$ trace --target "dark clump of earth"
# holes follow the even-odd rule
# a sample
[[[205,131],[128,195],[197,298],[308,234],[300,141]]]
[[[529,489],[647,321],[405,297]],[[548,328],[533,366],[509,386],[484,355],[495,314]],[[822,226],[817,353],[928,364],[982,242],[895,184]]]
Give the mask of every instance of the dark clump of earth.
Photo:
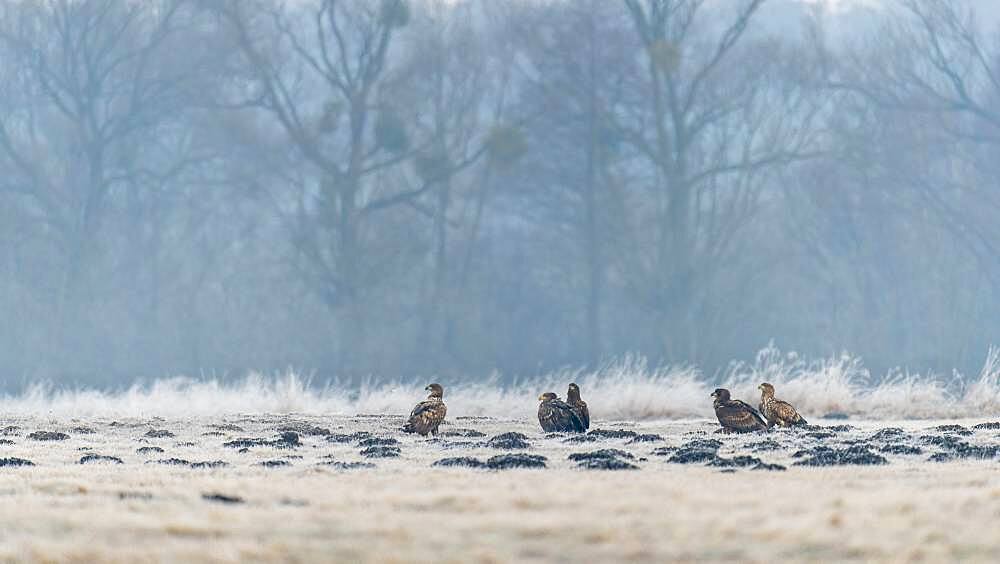
[[[531,444],[527,441],[528,437],[522,433],[514,432],[507,432],[493,437],[488,440],[486,445],[491,448],[508,450],[515,449],[525,449],[530,448]]]
[[[77,426],[79,427],[74,427],[70,430],[78,434],[96,434],[95,430],[89,427]]]
[[[486,465],[489,469],[500,470],[523,468],[546,468],[547,458],[543,456],[518,453],[494,456],[487,460]]]
[[[0,439],[0,445],[14,445],[15,443],[14,441],[7,439]]]
[[[567,438],[562,442],[569,443],[584,443],[597,442],[599,439],[599,437],[592,435],[580,435],[572,436]]]
[[[951,433],[961,436],[971,436],[973,432],[961,425],[953,424],[947,425],[941,425],[933,428],[933,430],[940,432],[944,432]]]
[[[149,438],[171,438],[176,437],[174,433],[168,430],[158,429],[150,430],[143,436]]]
[[[963,445],[968,445],[968,443],[955,436],[923,435],[918,438],[925,444],[948,449],[954,449],[959,448]]]
[[[486,434],[473,429],[460,428],[447,431],[441,433],[442,436],[447,437],[479,438],[487,436]]]
[[[84,456],[79,460],[79,464],[102,463],[123,464],[123,461],[118,457],[94,454],[89,454]]]
[[[278,440],[274,441],[274,446],[281,448],[289,448],[296,447],[301,445],[298,433],[291,431],[284,431],[280,433]]]
[[[958,441],[944,445],[937,445],[947,449],[943,452],[937,453],[932,456],[927,460],[937,462],[943,462],[958,459],[992,459],[1000,456],[1000,445],[972,445],[964,441]]]
[[[821,417],[822,419],[839,420],[845,420],[849,419],[849,415],[845,413],[841,412],[830,412],[825,414]]]
[[[122,491],[117,493],[120,500],[149,500],[153,499],[153,494],[146,492],[142,492]]]
[[[163,448],[155,446],[147,446],[145,447],[141,447],[136,450],[137,454],[142,454],[161,453],[165,452]]]
[[[371,433],[364,431],[361,431],[350,434],[332,433],[326,437],[326,441],[333,443],[349,443],[362,440],[371,437]]]
[[[224,433],[220,431],[210,431],[202,433],[202,436],[209,437],[214,437],[225,436],[225,433]]]
[[[227,504],[241,504],[246,502],[242,497],[237,496],[233,496],[217,493],[202,493],[202,500]]]
[[[664,441],[663,436],[656,434],[638,434],[625,443],[627,444],[648,443],[655,442],[660,442]]]
[[[814,439],[821,440],[835,437],[835,433],[824,431],[817,431],[813,432],[809,432],[804,435]]]
[[[69,437],[66,433],[47,431],[37,431],[28,435],[28,438],[37,441],[61,441],[69,439]]]
[[[223,443],[224,447],[241,449],[269,445],[271,441],[260,438],[241,438]]]
[[[433,463],[432,466],[445,467],[458,467],[479,468],[486,467],[485,463],[478,459],[473,457],[451,457],[447,458],[441,459]]]
[[[848,432],[856,429],[850,425],[842,424],[840,425],[833,425],[824,427],[822,428],[828,431],[837,433]]]
[[[11,458],[0,458],[0,467],[13,467],[34,466],[35,464],[29,460],[13,457]]]
[[[684,464],[708,462],[719,458],[717,453],[722,444],[720,441],[713,439],[695,439],[684,444],[675,451],[671,455],[666,462]]]
[[[600,449],[595,451],[580,453],[573,453],[568,456],[569,460],[578,462],[587,460],[608,459],[620,458],[629,459],[635,459],[634,455],[626,451],[619,449]]]
[[[879,451],[883,453],[901,455],[918,455],[923,453],[923,451],[920,447],[903,444],[889,444],[880,448]]]
[[[16,426],[7,426],[0,430],[0,435],[7,436],[14,436],[19,435],[20,427]]]
[[[384,446],[397,446],[401,443],[396,439],[391,437],[369,437],[371,438],[362,439],[357,445],[361,447]]]
[[[868,439],[870,441],[883,441],[881,442],[897,440],[906,436],[906,433],[900,428],[892,427],[882,429],[877,432]]]
[[[578,467],[582,469],[595,470],[638,470],[639,466],[618,458],[595,458],[582,460],[578,463]]]
[[[280,459],[276,459],[272,460],[268,460],[258,463],[258,465],[266,468],[287,467],[291,466],[291,463],[289,461]]]
[[[401,453],[399,447],[391,446],[371,446],[360,451],[360,455],[366,458],[394,458],[399,457]]]
[[[634,470],[640,467],[628,461],[635,459],[634,455],[623,450],[619,449],[600,449],[595,451],[580,453],[571,453],[567,459],[578,462],[578,468],[594,470]]]
[[[600,439],[613,439],[634,438],[639,434],[634,431],[614,429],[610,430],[600,429],[595,429],[588,432],[587,435],[599,438]]]
[[[195,462],[190,465],[192,469],[211,469],[228,467],[230,465],[224,461],[220,461],[209,461]]]
[[[155,464],[178,466],[189,466],[191,463],[187,460],[176,458],[171,458],[167,459],[155,460]]]
[[[973,430],[1000,430],[1000,422],[985,422],[977,424],[972,427]]]
[[[848,465],[877,465],[888,464],[888,460],[884,457],[871,451],[866,445],[855,445],[844,449],[839,449],[823,446],[796,452],[792,457],[806,459],[793,463],[798,466],[825,466]]]
[[[786,467],[782,465],[778,464],[772,464],[761,462],[750,469],[757,471],[785,471]]]
[[[763,462],[758,458],[746,455],[739,455],[731,458],[716,457],[708,462],[707,466],[729,468],[735,467],[740,468],[759,465]]]
[[[329,429],[302,422],[298,422],[288,424],[278,427],[277,431],[280,433],[291,432],[306,436],[327,436],[332,433]]]
[[[781,445],[777,442],[771,439],[765,439],[765,440],[748,444],[745,446],[755,452],[760,452],[777,450],[781,448]]]
[[[245,432],[244,428],[234,424],[230,423],[223,424],[212,424],[208,427],[217,431],[240,432]]]
[[[375,464],[366,462],[360,462],[354,461],[350,462],[334,461],[320,463],[323,465],[331,468],[343,470],[365,469],[376,468]]]

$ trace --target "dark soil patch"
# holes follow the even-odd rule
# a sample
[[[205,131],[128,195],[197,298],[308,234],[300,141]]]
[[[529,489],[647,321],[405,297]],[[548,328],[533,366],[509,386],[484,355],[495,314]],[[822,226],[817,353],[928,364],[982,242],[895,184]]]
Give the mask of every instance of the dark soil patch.
[[[522,433],[514,432],[508,432],[492,437],[486,443],[490,448],[511,450],[514,449],[526,449],[531,447],[530,443],[527,441],[528,437]]]
[[[89,427],[78,426],[71,429],[74,433],[81,434],[96,434],[95,430]]]
[[[778,464],[772,464],[762,462],[751,468],[751,470],[758,471],[785,471],[786,467],[782,465]]]
[[[7,426],[0,430],[0,435],[5,436],[18,436],[20,431],[20,427],[16,426]]]
[[[187,460],[176,458],[171,458],[167,459],[163,459],[154,461],[154,463],[163,465],[182,466],[189,466],[191,463]]]
[[[214,424],[208,425],[208,427],[217,431],[236,432],[245,432],[244,428],[234,424],[227,423],[225,424]]]
[[[588,443],[600,441],[599,437],[592,435],[577,435],[565,439],[563,442],[568,443]],[[553,436],[559,436],[557,435],[550,435]]]
[[[366,431],[361,431],[350,434],[332,433],[326,437],[326,441],[333,443],[349,443],[362,440],[371,437],[371,433]]]
[[[457,467],[482,468],[486,466],[486,464],[477,458],[471,457],[452,457],[439,460],[433,463],[432,466],[447,467]]]
[[[609,470],[613,471],[624,470],[640,470],[639,466],[618,458],[596,458],[592,459],[585,459],[578,462],[578,467],[582,469],[593,470]]]
[[[7,445],[5,446],[13,445],[16,443],[15,442],[11,440],[7,439],[0,439],[0,445]]]
[[[210,432],[206,432],[202,433],[202,436],[209,437],[216,437],[225,436],[225,433],[218,431],[208,431]]]
[[[267,460],[259,463],[256,465],[268,468],[289,467],[293,464],[287,460],[277,459],[272,460]]]
[[[397,439],[389,437],[373,437],[360,440],[358,446],[362,447],[383,446],[397,446],[401,443]]]
[[[168,430],[158,429],[150,430],[143,436],[149,438],[171,438],[176,437],[174,433]]]
[[[321,464],[328,467],[336,469],[345,470],[366,469],[375,468],[376,464],[365,462],[349,462],[332,461],[321,463]]]
[[[587,435],[599,438],[600,439],[617,439],[634,438],[639,435],[634,431],[613,429],[611,430],[599,429],[588,431]]]
[[[371,446],[360,451],[360,455],[366,458],[395,458],[401,455],[400,449],[398,447],[390,446]]]
[[[817,431],[815,432],[811,432],[805,433],[805,436],[809,437],[814,439],[821,440],[832,438],[836,436],[835,433],[823,431]]]
[[[473,429],[460,428],[447,431],[441,433],[442,436],[447,437],[481,438],[486,436],[486,434]]]
[[[792,457],[807,457],[793,464],[799,466],[826,466],[849,465],[879,465],[888,464],[888,460],[884,457],[871,451],[868,447],[861,445],[857,445],[842,449],[835,449],[823,446],[795,453]]]
[[[644,443],[661,442],[665,440],[661,435],[655,434],[637,434],[624,444],[633,444]]]
[[[45,431],[37,431],[28,435],[28,439],[39,441],[62,441],[70,438],[67,434],[59,432]]]
[[[205,461],[192,463],[191,466],[192,469],[212,469],[228,467],[230,465],[226,462],[217,460],[218,461]]]
[[[13,458],[0,458],[0,467],[13,467],[36,466],[33,462],[25,459],[17,458],[11,457]]]
[[[972,427],[973,430],[1000,430],[1000,422],[985,422],[977,424]]]
[[[627,459],[635,459],[634,455],[626,451],[619,449],[602,449],[594,451],[581,453],[573,453],[568,456],[569,460],[578,462],[587,460],[608,459],[622,458]]]
[[[203,500],[213,502],[227,504],[241,504],[246,502],[242,497],[228,495],[217,493],[203,493],[201,497]]]
[[[947,425],[942,425],[935,427],[931,429],[939,432],[943,432],[955,434],[961,436],[970,436],[974,433],[963,426],[955,424],[951,424]]]
[[[163,453],[165,452],[163,448],[155,446],[148,446],[146,447],[141,447],[136,450],[137,454],[142,454]]]
[[[666,462],[684,464],[709,462],[718,458],[717,453],[723,442],[713,439],[695,439],[684,444],[675,451],[671,455]]]
[[[487,460],[486,464],[489,469],[502,470],[520,468],[546,468],[547,458],[543,456],[518,453],[494,456]]]
[[[908,435],[900,428],[883,428],[867,439],[870,441],[879,441],[884,442],[897,440],[905,437]]]
[[[768,439],[761,441],[747,444],[746,447],[750,449],[755,452],[759,452],[772,451],[780,449],[781,445],[777,442],[771,439]]]
[[[897,455],[918,455],[923,453],[923,451],[920,447],[903,444],[891,444],[883,446],[879,450],[879,452]]]
[[[79,464],[102,463],[123,464],[123,461],[118,457],[93,454],[89,454],[84,456],[79,460]]]
[[[754,466],[762,464],[762,461],[758,458],[746,455],[741,455],[730,458],[724,458],[716,456],[714,459],[708,462],[707,466],[718,467],[735,467],[740,468]]]
[[[280,433],[289,432],[293,432],[299,435],[310,436],[327,436],[331,435],[331,431],[329,429],[302,422],[288,424],[278,427],[277,431]]]

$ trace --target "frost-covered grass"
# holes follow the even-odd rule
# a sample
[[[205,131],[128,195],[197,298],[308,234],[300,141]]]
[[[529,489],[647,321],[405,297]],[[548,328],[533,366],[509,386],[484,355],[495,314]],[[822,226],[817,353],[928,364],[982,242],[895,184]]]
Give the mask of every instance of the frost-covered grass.
[[[709,420],[634,422],[598,417],[594,427],[660,434],[662,442],[630,444],[620,439],[577,444],[543,434],[533,420],[451,419],[441,430],[473,429],[489,436],[513,430],[527,435],[531,453],[548,457],[548,469],[500,471],[431,467],[436,459],[457,456],[487,457],[504,453],[458,436],[435,440],[398,434],[399,417],[234,414],[222,416],[146,417],[30,415],[0,417],[9,444],[0,446],[0,456],[34,460],[36,467],[0,468],[0,561],[75,562],[246,562],[419,562],[910,561],[999,561],[1000,541],[994,529],[1000,504],[1000,460],[930,463],[926,456],[892,456],[888,466],[808,468],[791,466],[793,449],[824,442],[795,431],[770,433],[784,448],[759,452],[749,450],[762,435],[726,436],[720,455],[753,454],[769,462],[789,465],[786,472],[739,470],[731,474],[697,464],[671,464],[652,450],[712,436],[717,425]],[[362,461],[357,443],[331,443],[322,436],[303,436],[297,449],[261,447],[242,452],[221,444],[238,437],[274,437],[279,427],[295,423],[324,427],[337,434],[362,430],[399,439],[401,458],[371,460],[377,467],[343,472],[321,464],[327,460]],[[640,470],[612,472],[577,470],[567,454],[614,447],[632,453]],[[835,441],[861,439],[888,425],[903,427],[914,438],[945,421],[850,422],[856,429],[838,435]],[[228,462],[226,468],[203,470],[152,463],[164,458]],[[125,464],[79,465],[78,458],[88,453],[118,456]],[[44,443],[27,438],[33,430],[65,431],[69,440]],[[978,430],[965,441],[996,444],[1000,430]],[[206,493],[240,498],[243,503],[227,504],[203,499]],[[278,458],[292,463],[287,467],[266,469],[258,463]],[[145,435],[151,429],[172,431],[174,437],[152,438]],[[161,447],[164,453],[138,454],[138,447]],[[968,428],[980,419],[959,421]]]
[[[455,382],[442,379],[450,414],[520,419],[533,417],[539,392],[554,391],[563,396],[570,380],[579,383],[592,410],[602,416],[626,420],[682,419],[713,416],[709,394],[716,386],[730,387],[734,396],[756,405],[759,398],[756,386],[764,380],[776,385],[778,397],[792,402],[808,418],[836,412],[866,419],[915,419],[976,417],[1000,414],[1000,350],[991,350],[978,377],[926,375],[895,371],[878,379],[856,358],[845,355],[811,361],[767,347],[751,362],[734,364],[718,378],[708,377],[692,367],[652,367],[641,359],[630,357],[609,363],[595,371],[565,370],[503,386],[496,376]],[[378,414],[407,413],[428,382],[383,380],[358,387],[319,386],[293,373],[272,377],[255,374],[233,383],[209,379],[167,378],[117,391],[81,390],[38,384],[20,393],[0,398],[0,413],[26,415],[49,414],[60,417],[87,416],[209,416],[241,413]]]

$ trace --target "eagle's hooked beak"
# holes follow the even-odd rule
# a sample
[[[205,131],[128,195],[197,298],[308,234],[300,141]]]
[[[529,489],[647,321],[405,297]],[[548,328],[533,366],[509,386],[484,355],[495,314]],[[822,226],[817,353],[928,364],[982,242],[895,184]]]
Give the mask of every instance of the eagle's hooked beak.
[[[541,401],[545,400],[544,399],[544,394],[542,394],[538,396],[538,400]]]
[[[714,392],[710,394],[710,397],[714,398],[718,395]]]

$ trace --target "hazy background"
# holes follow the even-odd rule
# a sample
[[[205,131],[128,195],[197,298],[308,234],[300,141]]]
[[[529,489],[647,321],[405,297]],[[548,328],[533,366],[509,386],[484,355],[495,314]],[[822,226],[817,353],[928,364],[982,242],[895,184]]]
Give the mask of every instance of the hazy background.
[[[179,374],[220,376],[294,369],[320,379],[437,375],[455,381],[489,375],[530,376],[566,366],[589,367],[630,352],[660,363],[694,364],[710,375],[773,342],[812,358],[851,350],[878,374],[898,365],[922,372],[977,372],[1000,329],[1000,48],[997,4],[989,1],[899,0],[852,2],[645,0],[20,0],[0,5],[0,386],[13,390],[33,381],[104,386]]]

